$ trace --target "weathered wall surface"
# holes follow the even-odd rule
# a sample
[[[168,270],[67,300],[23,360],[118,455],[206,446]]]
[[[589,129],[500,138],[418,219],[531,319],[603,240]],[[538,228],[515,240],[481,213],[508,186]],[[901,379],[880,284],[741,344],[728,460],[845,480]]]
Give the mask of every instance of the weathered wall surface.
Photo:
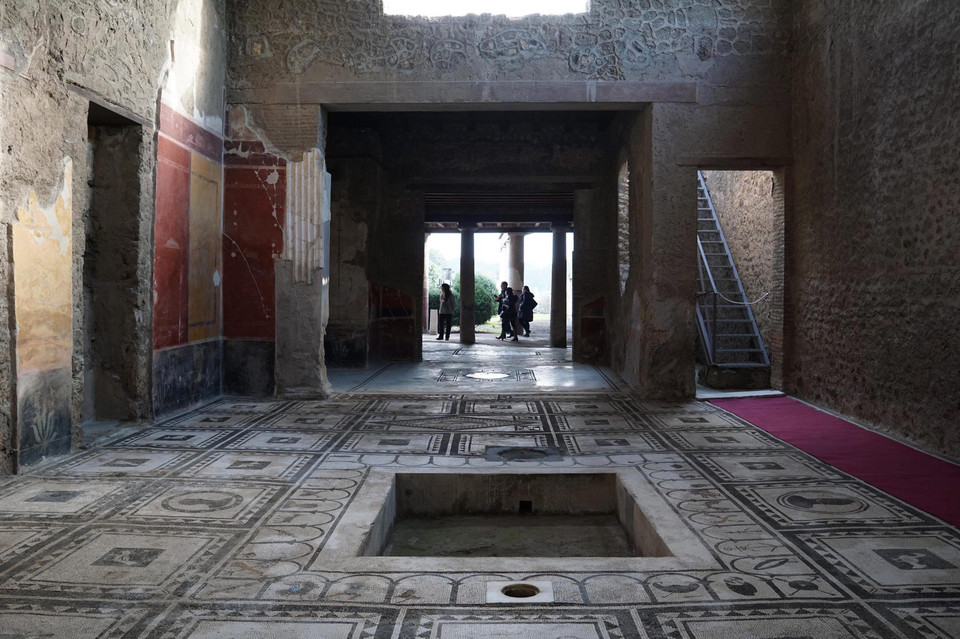
[[[315,82],[355,80],[464,80],[573,79],[623,80],[641,76],[652,81],[672,80],[687,73],[698,73],[710,68],[715,60],[778,53],[789,31],[781,0],[676,0],[662,1],[626,0],[593,0],[590,13],[573,16],[536,16],[513,20],[487,14],[462,18],[424,19],[382,15],[380,0],[289,2],[231,0],[231,58],[229,83],[233,87],[252,87],[279,82]]]
[[[778,389],[782,380],[783,270],[784,259],[783,238],[784,211],[782,179],[778,180],[773,171],[704,171],[704,178],[748,300],[760,300],[752,308],[771,361],[771,384]]]
[[[68,3],[41,0],[23,0],[0,5],[0,139],[3,147],[0,165],[0,223],[7,227],[16,224],[18,210],[28,210],[33,195],[40,210],[52,209],[65,188],[72,192],[70,268],[65,274],[59,266],[57,280],[68,283],[72,304],[69,331],[60,326],[50,338],[70,344],[72,362],[66,380],[58,380],[59,387],[71,387],[69,403],[56,402],[56,420],[71,426],[73,441],[78,436],[83,392],[83,263],[90,171],[87,148],[87,116],[91,97],[144,125],[138,189],[137,251],[137,307],[124,310],[136,316],[135,360],[143,362],[137,382],[150,379],[149,359],[152,318],[150,305],[152,258],[150,231],[154,205],[154,149],[152,124],[158,120],[157,107],[167,74],[178,68],[183,86],[193,86],[190,114],[209,110],[218,116],[223,109],[208,107],[207,94],[222,100],[223,49],[202,44],[203,62],[190,63],[190,56],[178,55],[185,67],[170,64],[171,41],[182,43],[192,28],[198,43],[224,37],[210,17],[222,19],[223,5],[217,0],[164,0],[148,3],[109,3],[84,0]],[[32,262],[16,260],[6,232],[0,236],[0,290],[0,323],[6,327],[18,311],[11,281],[32,277]],[[34,442],[26,440],[37,422],[25,423],[27,413],[20,412],[20,424],[6,394],[0,401],[0,472],[12,470],[15,451]],[[0,385],[26,392],[28,379],[22,385],[7,353],[18,348],[16,332],[1,331],[0,344]],[[68,185],[64,184],[66,163],[73,166]],[[163,101],[179,102],[169,90]],[[42,394],[30,394],[40,403],[46,405]],[[216,86],[212,95],[203,87]]]
[[[795,219],[787,218],[788,298],[793,306],[786,376],[788,389],[803,398],[837,410],[960,456],[960,405],[957,392],[960,361],[960,189],[958,106],[960,94],[955,61],[960,59],[960,24],[955,5],[937,2],[893,3],[808,1],[797,10],[794,76]]]

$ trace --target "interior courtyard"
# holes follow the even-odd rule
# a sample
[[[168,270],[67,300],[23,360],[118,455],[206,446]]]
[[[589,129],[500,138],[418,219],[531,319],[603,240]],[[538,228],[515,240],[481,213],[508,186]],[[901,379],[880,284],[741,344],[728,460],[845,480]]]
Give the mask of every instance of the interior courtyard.
[[[960,158],[960,9],[940,0],[591,0],[560,9],[509,2],[490,13],[445,4],[435,16],[390,0],[14,0],[0,5],[0,337],[0,422],[0,637],[473,639],[960,638]],[[529,336],[498,340],[500,279],[517,291],[531,283],[541,304]],[[437,278],[455,285],[457,319],[448,340],[437,336]],[[428,243],[439,236],[458,249],[439,277]],[[551,250],[523,252],[532,235]]]

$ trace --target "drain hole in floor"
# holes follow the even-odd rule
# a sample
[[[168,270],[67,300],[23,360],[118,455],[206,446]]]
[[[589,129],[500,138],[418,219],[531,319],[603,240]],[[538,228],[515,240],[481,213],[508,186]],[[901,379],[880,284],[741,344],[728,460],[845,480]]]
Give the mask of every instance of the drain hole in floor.
[[[531,584],[517,583],[505,586],[501,591],[505,596],[515,598],[526,598],[535,596],[540,593],[540,589]]]

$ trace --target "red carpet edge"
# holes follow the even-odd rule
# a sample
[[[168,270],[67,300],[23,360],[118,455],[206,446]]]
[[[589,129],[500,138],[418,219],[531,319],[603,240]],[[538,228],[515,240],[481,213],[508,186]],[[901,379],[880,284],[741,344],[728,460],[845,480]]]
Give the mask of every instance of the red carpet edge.
[[[717,399],[710,402],[809,454],[954,526],[960,527],[960,466],[933,456],[788,397]]]

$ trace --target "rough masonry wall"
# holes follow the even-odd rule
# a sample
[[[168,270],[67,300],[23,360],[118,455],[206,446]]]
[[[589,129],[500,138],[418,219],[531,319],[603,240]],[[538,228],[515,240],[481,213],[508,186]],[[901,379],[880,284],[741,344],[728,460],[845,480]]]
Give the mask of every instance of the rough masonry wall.
[[[788,389],[806,400],[838,410],[955,455],[960,455],[960,404],[957,399],[960,352],[960,176],[957,64],[960,57],[960,21],[954,4],[943,2],[879,3],[864,1],[841,3],[809,0],[796,11],[796,53],[793,66],[793,118],[795,219],[788,218],[786,239],[788,298],[793,306],[786,376]]]
[[[751,307],[771,360],[771,385],[778,389],[782,383],[783,269],[784,259],[783,236],[783,180],[770,171],[704,171],[704,178],[748,300],[758,302]]]
[[[248,88],[283,82],[317,82],[354,80],[469,80],[578,79],[671,81],[684,74],[705,72],[717,59],[776,54],[782,49],[789,30],[783,0],[593,0],[590,13],[564,16],[533,16],[513,20],[491,15],[430,19],[382,15],[381,0],[327,0],[278,3],[267,0],[230,0],[228,7],[232,16],[230,82],[232,88]]]
[[[25,391],[7,354],[17,350],[16,332],[0,331],[0,386],[22,389],[21,400],[39,402],[75,443],[79,435],[83,389],[83,262],[88,191],[87,114],[91,97],[144,124],[139,181],[138,236],[130,239],[137,243],[137,307],[126,310],[136,314],[136,357],[148,365],[152,324],[150,303],[152,259],[150,231],[154,206],[154,147],[152,124],[158,120],[157,106],[167,73],[171,71],[171,43],[192,27],[213,33],[210,21],[178,22],[178,17],[223,13],[218,0],[163,0],[147,3],[114,3],[79,0],[69,3],[46,0],[22,0],[0,4],[0,142],[0,223],[9,228],[34,197],[40,209],[51,209],[64,189],[72,190],[70,272],[57,271],[57,280],[68,284],[72,300],[71,331],[58,327],[49,337],[71,344],[70,400],[66,407]],[[7,326],[16,315],[16,298],[9,285],[12,280],[35,277],[39,268],[51,268],[52,264],[14,260],[6,231],[0,235],[0,325]],[[5,394],[0,400],[0,473],[13,470],[15,451],[22,446],[34,449],[33,423],[16,423],[16,408]],[[214,55],[192,69],[181,72],[185,85],[202,86],[200,79],[206,69],[218,67]],[[216,96],[221,100],[222,54]],[[197,111],[205,111],[204,100],[192,101]],[[72,176],[63,169],[66,163],[72,164]],[[150,370],[142,370],[142,379],[150,379]],[[39,456],[54,451],[39,447]],[[187,63],[189,55],[177,57]]]

